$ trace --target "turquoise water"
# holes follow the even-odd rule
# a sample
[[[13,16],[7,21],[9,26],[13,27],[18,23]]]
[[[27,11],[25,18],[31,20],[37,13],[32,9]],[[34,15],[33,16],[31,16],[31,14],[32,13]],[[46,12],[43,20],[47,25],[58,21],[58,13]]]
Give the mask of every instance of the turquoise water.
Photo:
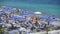
[[[48,15],[55,15],[56,17],[60,17],[60,5],[47,4],[41,4],[31,3],[19,2],[8,2],[4,1],[6,2],[0,2],[0,6],[6,6],[15,7],[23,9],[27,9],[33,11],[39,11],[44,13]]]

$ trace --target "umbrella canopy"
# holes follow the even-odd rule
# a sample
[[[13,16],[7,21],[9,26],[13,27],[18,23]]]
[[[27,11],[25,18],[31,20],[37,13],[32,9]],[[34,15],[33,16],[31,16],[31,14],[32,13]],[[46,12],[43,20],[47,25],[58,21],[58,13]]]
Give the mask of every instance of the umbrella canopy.
[[[27,11],[21,11],[20,15],[23,16],[28,16],[29,14],[29,12]]]
[[[3,12],[8,13],[9,13],[13,12],[13,8],[11,7],[4,7],[3,10]]]
[[[11,17],[12,20],[17,20],[22,21],[26,20],[26,18],[15,16]]]
[[[54,17],[50,17],[42,16],[40,18],[41,21],[46,21],[53,22],[58,20]]]

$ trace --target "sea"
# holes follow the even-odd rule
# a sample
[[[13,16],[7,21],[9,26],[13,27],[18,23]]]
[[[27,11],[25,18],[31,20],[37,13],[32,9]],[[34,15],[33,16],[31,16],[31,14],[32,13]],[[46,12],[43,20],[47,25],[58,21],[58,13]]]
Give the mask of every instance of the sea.
[[[26,10],[25,9],[29,10],[33,12],[39,11],[43,13],[44,14],[49,15],[53,15],[51,16],[55,15],[53,16],[60,18],[60,5],[58,4],[50,4],[38,3],[37,2],[35,3],[34,1],[32,2],[21,1],[17,1],[13,0],[14,1],[9,1],[5,0],[7,1],[0,1],[0,6],[5,6],[14,7],[22,9]]]

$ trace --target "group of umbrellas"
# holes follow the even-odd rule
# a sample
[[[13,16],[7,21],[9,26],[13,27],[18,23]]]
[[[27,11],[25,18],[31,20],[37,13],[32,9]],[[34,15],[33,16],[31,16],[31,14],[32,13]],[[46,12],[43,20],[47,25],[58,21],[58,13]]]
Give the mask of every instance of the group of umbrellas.
[[[26,20],[27,22],[28,18],[27,17],[29,16],[30,12],[29,11],[24,11],[24,10],[22,10],[20,11],[20,15],[19,16],[24,16],[24,17],[12,16],[12,17],[10,17],[11,20],[20,20],[20,21],[23,21]],[[54,22],[58,20],[55,17],[39,16],[40,21],[46,21],[48,23]],[[9,13],[15,13],[16,8],[14,11],[12,7],[5,7],[3,8],[2,12],[0,12],[0,14],[2,14],[0,15],[1,18],[1,15],[6,15],[7,16],[7,14],[6,13],[10,14]],[[27,17],[26,16],[27,16]],[[25,17],[26,17],[26,18]],[[48,25],[49,25],[49,24]]]

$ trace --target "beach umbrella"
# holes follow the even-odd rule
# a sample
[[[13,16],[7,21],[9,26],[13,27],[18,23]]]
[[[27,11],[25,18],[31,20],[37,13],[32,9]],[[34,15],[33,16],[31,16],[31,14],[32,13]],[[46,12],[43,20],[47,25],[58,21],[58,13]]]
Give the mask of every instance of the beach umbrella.
[[[17,16],[13,16],[9,19],[13,20],[17,19]]]
[[[42,21],[46,20],[48,18],[45,16],[41,16],[40,19]]]
[[[58,20],[54,17],[50,17],[42,16],[40,18],[41,21],[45,21],[48,22],[48,26],[50,22],[51,23],[56,21]]]
[[[54,17],[50,18],[52,17],[48,17],[46,20],[46,21],[53,22],[57,21],[58,20]]]
[[[18,17],[16,20],[23,21],[28,19],[22,17]]]
[[[21,11],[21,14],[19,15],[24,16],[28,16],[29,14],[29,12],[27,11]]]
[[[54,17],[50,17],[42,16],[41,15],[40,20],[45,21],[43,20],[48,21],[53,22],[58,20]]]
[[[13,8],[11,7],[5,7],[4,9],[3,7],[3,12],[9,13],[13,12]]]
[[[26,18],[15,16],[11,17],[11,20],[17,20],[22,21],[26,20]]]
[[[7,17],[8,17],[6,13],[5,12],[1,12],[0,15],[0,19],[3,15]]]
[[[53,22],[58,20],[57,19],[53,17],[49,19],[52,19],[49,21]]]

